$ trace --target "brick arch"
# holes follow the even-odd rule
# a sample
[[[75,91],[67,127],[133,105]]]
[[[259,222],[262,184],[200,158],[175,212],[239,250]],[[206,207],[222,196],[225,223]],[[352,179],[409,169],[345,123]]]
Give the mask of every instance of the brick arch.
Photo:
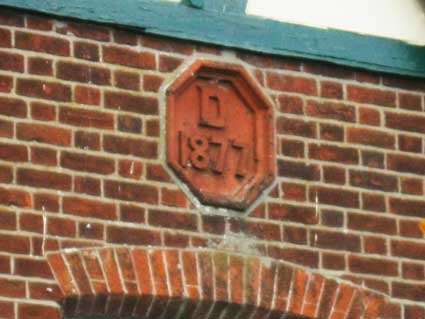
[[[378,317],[380,310],[386,301],[383,297],[359,287],[327,278],[319,274],[272,259],[226,252],[209,249],[196,250],[181,249],[111,247],[58,252],[49,254],[48,261],[64,295],[63,308],[65,317],[83,315],[112,315],[116,317],[125,317],[133,315],[138,317],[187,318],[250,318],[275,319],[286,318],[373,319]]]

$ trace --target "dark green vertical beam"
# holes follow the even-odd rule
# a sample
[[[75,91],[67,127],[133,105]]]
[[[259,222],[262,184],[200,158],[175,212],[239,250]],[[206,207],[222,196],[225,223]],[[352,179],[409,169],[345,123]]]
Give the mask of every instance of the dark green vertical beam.
[[[244,6],[244,0],[196,0],[203,8],[196,8],[184,4],[155,0],[0,0],[0,5],[40,12],[61,17],[67,17],[143,30],[148,33],[207,43],[277,55],[304,58],[335,63],[370,70],[425,78],[425,47],[413,45],[400,41],[329,29],[325,30],[248,16],[240,12]]]

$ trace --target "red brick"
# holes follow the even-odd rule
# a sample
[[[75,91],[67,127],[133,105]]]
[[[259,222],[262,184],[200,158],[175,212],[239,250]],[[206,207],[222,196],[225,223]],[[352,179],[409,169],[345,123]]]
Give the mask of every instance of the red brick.
[[[33,170],[31,169],[20,168],[17,172],[17,180],[18,184],[23,185],[35,187],[47,188],[66,191],[71,189],[71,177],[68,175],[53,172]]]
[[[270,223],[262,222],[251,222],[245,221],[241,223],[241,232],[248,235],[248,236],[252,236],[262,240],[273,241],[281,241],[282,239],[280,227],[279,225]]]
[[[347,129],[347,138],[348,142],[352,143],[378,147],[382,148],[393,149],[395,148],[395,137],[394,135],[379,131],[370,129],[359,128],[355,127],[351,127]]]
[[[154,37],[144,34],[141,39],[142,46],[148,47],[157,50],[183,54],[187,55],[191,55],[193,52],[193,45],[183,41],[166,37],[162,37],[154,36]]]
[[[180,207],[185,208],[187,205],[186,195],[181,191],[179,190],[172,190],[164,188],[162,188],[161,192],[161,196],[162,204],[166,206],[175,207]]]
[[[144,224],[145,222],[145,208],[132,205],[121,205],[120,208],[120,213],[121,221],[133,223]]]
[[[342,84],[336,82],[326,81],[322,81],[320,87],[320,96],[325,98],[338,99],[342,99],[343,97],[343,89]]]
[[[53,21],[52,20],[45,17],[38,16],[34,16],[30,15],[31,16],[27,16],[27,27],[31,29],[41,30],[44,31],[48,31],[52,30],[53,25]]]
[[[325,183],[344,185],[346,182],[346,170],[343,168],[332,166],[324,166],[323,169],[323,176]]]
[[[362,165],[365,166],[375,168],[384,168],[384,154],[376,151],[363,150],[361,151]]]
[[[320,171],[318,166],[311,164],[307,164],[300,162],[293,162],[289,161],[279,160],[278,163],[278,176],[285,177],[293,178],[312,181],[320,179]]]
[[[399,221],[400,235],[404,237],[419,238],[423,238],[423,234],[419,227],[419,223],[416,221],[412,221],[402,220],[400,222]]]
[[[282,197],[283,199],[299,201],[306,201],[306,186],[302,184],[291,183],[289,182],[285,182],[281,184],[282,193]]]
[[[348,216],[348,228],[361,231],[365,231],[375,233],[379,233],[391,235],[396,235],[397,231],[397,227],[396,220],[392,218],[387,218],[382,216],[358,214],[354,213],[350,213]]]
[[[164,72],[172,72],[174,71],[182,64],[183,60],[184,59],[168,56],[164,55],[160,55],[159,60],[159,71]]]
[[[411,259],[422,260],[425,253],[425,246],[421,243],[411,242],[396,240],[392,240],[391,243],[391,255],[397,257],[402,257]]]
[[[386,112],[385,115],[385,123],[386,127],[398,130],[414,132],[415,133],[425,133],[425,116],[407,114],[399,113],[394,113]]]
[[[47,220],[47,233],[53,236],[68,237],[76,237],[76,222],[72,220],[63,218],[51,217],[49,216]]]
[[[319,264],[319,255],[317,251],[295,248],[281,248],[274,246],[268,245],[268,253],[270,257],[289,262],[297,264],[311,268],[317,268]]]
[[[40,211],[57,212],[59,211],[59,197],[56,195],[45,193],[37,193],[35,194],[34,195],[34,208]]]
[[[344,66],[340,66],[329,63],[323,62],[313,62],[309,61],[304,63],[304,71],[306,72],[324,76],[328,77],[346,79],[354,79],[354,73],[353,69],[348,68]]]
[[[46,283],[34,282],[30,282],[29,285],[29,295],[31,299],[42,300],[48,300],[52,301],[59,302],[64,299],[64,296],[60,289],[60,287],[56,284]]]
[[[359,110],[359,122],[362,124],[374,126],[378,126],[381,124],[380,113],[380,112],[374,109],[364,107],[360,107]]]
[[[370,236],[367,236],[363,237],[364,252],[368,254],[376,254],[387,255],[388,251],[387,243],[386,239],[381,236],[379,237]]]
[[[138,91],[140,88],[140,77],[138,73],[127,72],[123,71],[115,71],[114,74],[114,82],[115,86],[121,88],[125,89]]]
[[[28,157],[28,151],[27,147],[23,145],[19,145],[2,143],[0,141],[0,159],[7,161],[18,162],[27,162],[29,158]]]
[[[277,73],[273,72],[267,72],[267,82],[270,89],[287,92],[292,92],[315,96],[318,94],[317,89],[317,85],[316,80],[309,78],[299,77],[282,74]]]
[[[43,165],[48,166],[56,166],[57,164],[57,151],[52,149],[40,147],[31,147],[31,162],[35,164]]]
[[[18,31],[15,34],[15,46],[20,49],[45,53],[62,56],[70,56],[70,46],[69,41],[64,39],[60,38],[37,34]]]
[[[146,130],[145,128],[146,134],[147,136],[152,137],[159,137],[160,135],[160,125],[158,120],[154,119],[150,119],[145,121],[146,126],[145,124]]]
[[[82,109],[78,109],[69,107],[61,107],[59,114],[59,121],[63,123],[80,127],[95,127],[95,128],[111,130],[114,128],[114,118],[112,114],[101,112]]]
[[[20,13],[2,8],[1,12],[0,13],[0,24],[5,25],[12,26],[23,27],[25,22],[24,20],[24,16]]]
[[[160,245],[161,241],[160,233],[148,230],[114,226],[109,226],[107,229],[107,242],[112,243],[120,244],[143,245]]]
[[[101,192],[101,183],[99,179],[97,179],[85,176],[76,176],[74,179],[74,191],[78,193],[86,194],[90,195],[99,196]]]
[[[104,184],[105,193],[106,197],[117,199],[122,199],[122,200],[139,202],[151,204],[158,204],[158,189],[152,186],[141,184],[122,183],[113,181],[105,181]]]
[[[17,135],[18,139],[26,141],[35,141],[40,143],[44,143],[62,146],[70,146],[71,142],[71,132],[70,130],[57,127],[38,124],[28,123],[17,123]]]
[[[304,113],[303,109],[304,105],[304,102],[302,98],[297,96],[293,96],[284,94],[280,94],[278,98],[279,106],[279,111],[283,113],[298,114],[302,114]]]
[[[333,227],[341,227],[345,224],[344,223],[345,218],[343,213],[339,211],[333,210],[327,210],[329,209],[324,210],[322,209],[320,213],[321,219],[321,223],[326,226]]]
[[[303,142],[286,139],[282,139],[280,140],[281,144],[281,151],[282,155],[292,157],[299,158],[303,158],[304,156],[304,144]]]
[[[91,150],[100,150],[100,134],[98,133],[82,131],[77,131],[74,138],[75,146],[78,148],[86,150],[88,149]]]
[[[392,297],[402,299],[407,299],[411,301],[413,301],[424,302],[425,298],[425,285],[422,284],[412,283],[392,282]]]
[[[148,218],[149,224],[153,226],[160,227],[175,229],[179,229],[191,231],[198,231],[198,220],[196,215],[187,213],[177,213],[169,211],[159,210],[149,210],[148,214]]]
[[[105,68],[93,67],[83,64],[74,63],[62,61],[59,61],[56,66],[57,77],[64,80],[71,81],[81,82],[86,83],[92,83],[100,85],[106,85],[110,84],[110,80],[111,76],[109,70]]]
[[[99,201],[91,200],[75,197],[65,197],[63,200],[63,209],[64,213],[73,215],[77,216],[94,218],[99,219],[112,220],[116,220],[117,218],[116,208],[114,204],[107,203],[103,203]]]
[[[106,152],[123,154],[126,155],[132,155],[138,157],[144,158],[148,158],[152,159],[157,157],[158,147],[157,143],[155,142],[138,138],[126,138],[118,136],[106,135],[103,141],[103,147]]]
[[[422,99],[420,95],[417,95],[405,93],[399,93],[399,98],[398,102],[400,108],[410,110],[417,111],[421,111],[422,109]]]
[[[20,230],[24,231],[37,233],[42,234],[44,229],[43,221],[43,217],[41,214],[21,213],[19,217],[19,226]]]
[[[306,121],[299,119],[294,119],[281,116],[277,119],[277,123],[276,130],[278,134],[295,135],[304,137],[315,138],[317,134],[316,123],[310,121]]]
[[[408,156],[393,154],[388,154],[387,165],[388,169],[401,172],[405,172],[420,175],[425,175],[425,158]]]
[[[158,92],[164,80],[164,78],[156,75],[145,74],[143,77],[143,90],[147,91],[148,92]]]
[[[349,251],[354,252],[360,252],[361,246],[360,238],[356,235],[350,234],[346,234],[341,232],[325,231],[311,231],[310,236],[310,241],[314,247],[326,249],[339,250]]]
[[[75,101],[78,103],[92,105],[100,105],[101,98],[101,94],[99,89],[92,87],[75,86]]]
[[[54,307],[34,304],[25,304],[21,303],[18,307],[18,311],[19,315],[18,319],[42,319],[46,318],[53,319],[60,319],[62,316],[59,308],[58,307]]]
[[[346,164],[358,164],[359,160],[358,150],[354,148],[348,148],[330,145],[318,144],[309,144],[309,158],[318,160],[336,162]]]
[[[387,86],[399,88],[407,90],[424,91],[425,91],[425,86],[423,82],[413,78],[408,77],[396,76],[384,76],[383,79],[383,84]]]
[[[22,254],[26,255],[30,253],[30,242],[28,237],[24,236],[10,235],[4,234],[0,234],[0,252],[3,252],[15,254]],[[1,203],[1,199],[0,197],[0,201]]]
[[[320,187],[310,188],[310,201],[336,206],[339,206],[353,208],[359,208],[359,196],[357,192],[356,192],[334,188]]]
[[[126,93],[110,92],[105,92],[105,107],[113,109],[131,112],[148,115],[157,115],[159,112],[158,100],[156,98],[136,95],[131,95]]]
[[[316,212],[314,208],[312,207],[293,205],[285,204],[269,203],[269,218],[274,220],[289,221],[298,223],[307,224],[313,225],[318,223]]]
[[[313,117],[336,120],[346,122],[355,122],[356,118],[355,108],[350,105],[340,103],[324,102],[320,102],[309,100],[306,107],[306,114]]]
[[[403,135],[401,133],[398,137],[399,150],[409,152],[418,153],[422,153],[423,146],[422,143],[422,138],[418,137]]]
[[[170,234],[164,232],[164,245],[168,247],[186,248],[189,247],[189,236],[179,234],[175,234],[174,232]]]
[[[419,306],[405,305],[404,314],[404,318],[407,319],[414,319],[418,318],[425,317],[425,308]]]
[[[415,195],[423,195],[423,193],[424,187],[422,179],[416,178],[402,178],[400,179],[401,185],[401,189],[402,193],[410,194]]]
[[[14,212],[1,209],[0,210],[0,229],[9,230],[16,230],[17,226],[17,222],[16,213]]]
[[[303,245],[307,245],[307,230],[303,228],[299,227],[288,226],[284,226],[283,229],[283,241],[285,242]]]
[[[4,297],[13,298],[24,298],[25,296],[25,283],[24,281],[8,279],[4,278],[0,278],[0,296]]]
[[[131,160],[120,160],[119,163],[119,172],[120,176],[137,180],[140,179],[143,173],[143,168],[144,166],[142,162],[135,161]]]
[[[114,30],[113,34],[113,38],[114,42],[121,44],[125,44],[129,45],[134,46],[138,44],[138,33],[132,31],[122,30]]]
[[[226,222],[225,217],[219,216],[206,215],[202,216],[202,230],[205,232],[215,234],[224,234],[226,225]]]
[[[52,76],[53,75],[53,71],[52,60],[43,58],[35,57],[32,57],[28,58],[28,67],[29,73],[40,75],[48,76]]]
[[[0,92],[7,93],[11,92],[13,85],[13,78],[9,76],[4,75],[0,75]]]
[[[109,63],[121,65],[142,69],[147,69],[152,70],[156,69],[156,63],[154,54],[149,52],[140,52],[126,48],[122,48],[114,46],[103,46],[103,61]]]
[[[17,72],[23,73],[24,71],[24,58],[22,55],[4,52],[0,52],[0,70],[3,70]]]
[[[91,43],[83,42],[77,41],[79,42],[74,42],[74,54],[76,58],[84,59],[85,60],[92,61],[96,62],[99,61],[99,49],[98,45]]]
[[[0,114],[2,115],[14,117],[25,118],[27,115],[27,107],[25,101],[18,99],[2,97],[0,97]]]
[[[11,183],[13,179],[13,168],[5,165],[0,165],[0,183]]]
[[[341,255],[329,253],[323,253],[322,256],[322,267],[326,269],[335,270],[345,270],[346,266],[345,258],[344,255]]]
[[[118,117],[118,129],[121,131],[131,133],[140,134],[142,130],[142,120],[139,118],[133,117],[131,116],[121,115],[119,116]]]
[[[31,117],[34,119],[44,121],[54,121],[56,118],[56,108],[54,105],[50,104],[43,103],[37,102],[32,102],[31,105]]]
[[[238,52],[237,56],[241,59],[250,64],[257,67],[264,68],[282,69],[286,70],[299,71],[301,70],[301,63],[295,60],[296,59],[278,57],[270,56],[266,55],[254,54],[247,52]]]
[[[367,210],[379,212],[385,212],[386,210],[385,198],[381,195],[375,194],[371,194],[363,193],[362,196],[362,201],[363,203],[362,208]]]
[[[0,47],[9,48],[10,48],[12,44],[11,37],[11,31],[6,29],[0,29]]]
[[[366,171],[360,171],[350,170],[350,185],[370,189],[379,190],[387,192],[398,192],[398,178],[394,176],[377,173]]]
[[[14,274],[17,275],[27,277],[35,277],[49,279],[53,279],[53,275],[48,264],[46,260],[39,260],[27,258],[15,258],[15,265]]]
[[[344,128],[338,125],[328,124],[322,124],[321,122],[320,127],[320,138],[324,140],[335,141],[341,141],[341,143],[344,139]]]
[[[78,228],[78,232],[80,237],[89,239],[93,239],[104,240],[103,234],[104,232],[104,227],[102,224],[88,223],[90,222],[84,223],[86,222],[82,223],[79,223]]]
[[[347,90],[347,96],[349,100],[360,103],[365,103],[391,107],[395,107],[396,103],[396,94],[391,91],[374,89],[363,87],[358,86],[348,85]]]
[[[57,32],[64,34],[68,34],[69,33],[77,37],[85,38],[90,39],[97,41],[106,42],[110,40],[110,33],[108,29],[104,27],[98,26],[92,24],[76,22],[67,22],[67,24],[61,28],[57,28]]]
[[[403,262],[402,265],[402,271],[403,277],[404,279],[417,280],[425,280],[425,270],[424,265],[407,262]]]
[[[71,101],[71,89],[69,86],[58,83],[50,82],[46,82],[37,80],[29,79],[17,79],[17,93],[20,95],[37,98],[51,100],[67,102]]]

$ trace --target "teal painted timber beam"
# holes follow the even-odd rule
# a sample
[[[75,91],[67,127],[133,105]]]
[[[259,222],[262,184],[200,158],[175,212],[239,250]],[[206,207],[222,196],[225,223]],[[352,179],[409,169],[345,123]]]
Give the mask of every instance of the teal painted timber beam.
[[[419,77],[425,78],[425,47],[412,45],[401,41],[362,35],[343,31],[319,29],[269,20],[232,12],[221,12],[201,9],[178,3],[154,0],[0,0],[0,5],[4,6],[29,10],[57,16],[122,26],[127,28],[143,30],[148,33],[249,50],[264,53],[323,61],[375,71]],[[205,5],[207,0],[203,0]]]

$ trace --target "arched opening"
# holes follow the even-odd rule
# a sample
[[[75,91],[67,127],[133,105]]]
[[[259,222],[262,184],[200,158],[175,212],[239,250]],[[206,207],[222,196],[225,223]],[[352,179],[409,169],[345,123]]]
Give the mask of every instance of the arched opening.
[[[111,247],[107,248],[86,249],[52,253],[48,255],[48,261],[64,295],[64,299],[62,303],[63,317],[67,319],[76,318],[216,318],[225,319],[229,318],[270,319],[290,318],[373,319],[378,317],[381,308],[386,302],[384,297],[348,283],[327,278],[319,274],[269,258],[225,252],[212,249],[182,249]]]

